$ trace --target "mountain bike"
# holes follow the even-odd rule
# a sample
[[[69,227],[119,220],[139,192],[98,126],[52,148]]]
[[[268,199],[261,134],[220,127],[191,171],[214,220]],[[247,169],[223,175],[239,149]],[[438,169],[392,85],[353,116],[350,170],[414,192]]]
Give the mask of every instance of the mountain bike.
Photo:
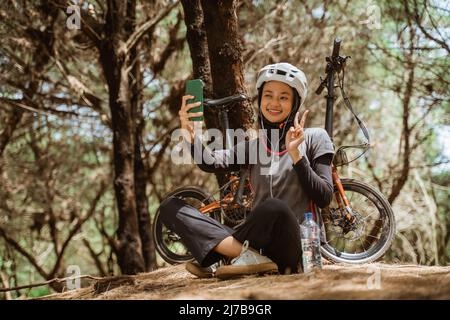
[[[325,129],[332,140],[333,134],[333,114],[335,79],[336,75],[346,107],[350,110],[357,121],[367,141],[357,145],[343,145],[336,150],[331,166],[334,190],[332,202],[325,208],[320,209],[313,204],[312,209],[322,228],[321,247],[321,254],[331,262],[358,264],[373,262],[381,258],[389,248],[395,235],[395,220],[391,206],[382,193],[366,183],[352,179],[340,179],[336,168],[349,164],[363,155],[370,146],[370,137],[364,124],[353,110],[344,88],[345,64],[349,57],[343,57],[339,55],[341,41],[336,39],[333,46],[332,55],[326,58],[326,78],[322,80],[315,94],[320,94],[326,87],[327,91],[327,104],[325,122]],[[252,199],[252,194],[248,179],[249,171],[245,168],[238,172],[233,172],[227,175],[228,182],[221,187],[218,192],[218,198],[195,186],[181,187],[168,194],[167,197],[174,196],[182,199],[203,213],[223,223],[235,228],[241,224],[251,209]],[[189,261],[193,258],[181,241],[180,237],[170,230],[161,222],[159,208],[156,213],[153,228],[153,235],[157,251],[166,262],[173,264]],[[232,106],[246,99],[244,95],[240,94],[216,100],[205,100],[205,105],[217,111],[222,128],[228,134],[229,123],[228,118],[228,112]],[[362,150],[361,154],[349,161],[347,155],[347,150],[354,148]],[[226,135],[226,146],[230,149],[231,137]]]
[[[344,88],[346,62],[350,57],[343,57],[339,55],[341,39],[337,38],[334,42],[331,56],[326,58],[326,75],[315,92],[319,96],[325,87],[327,91],[326,100],[325,130],[333,141],[333,109],[335,97],[334,88],[338,86],[345,105],[356,120],[366,140],[364,143],[353,145],[342,145],[335,152],[332,164],[332,173],[334,189],[334,197],[328,208],[318,209],[324,228],[326,241],[321,246],[322,255],[334,262],[361,264],[375,261],[381,258],[389,248],[395,236],[395,219],[393,211],[386,197],[378,190],[366,183],[352,179],[340,179],[336,168],[350,164],[365,154],[370,147],[370,138],[369,133],[364,123],[354,111]],[[352,149],[363,150],[350,161],[346,152]],[[337,86],[335,82],[337,76]]]

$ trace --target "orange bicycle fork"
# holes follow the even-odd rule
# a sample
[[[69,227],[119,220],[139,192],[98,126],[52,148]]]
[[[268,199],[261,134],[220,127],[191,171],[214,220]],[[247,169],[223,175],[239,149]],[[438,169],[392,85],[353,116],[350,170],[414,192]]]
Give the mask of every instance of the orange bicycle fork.
[[[336,167],[332,164],[332,175],[333,185],[335,185],[337,189],[337,190],[334,194],[337,202],[340,209],[345,210],[346,214],[345,213],[346,218],[350,221],[354,221],[353,217],[353,213],[350,207],[350,204],[348,199],[345,194],[344,188],[338,175]]]

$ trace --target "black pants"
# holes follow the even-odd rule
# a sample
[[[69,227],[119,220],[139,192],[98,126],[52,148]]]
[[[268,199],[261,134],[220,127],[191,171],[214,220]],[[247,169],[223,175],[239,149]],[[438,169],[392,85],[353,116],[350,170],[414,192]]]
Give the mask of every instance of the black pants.
[[[301,272],[301,246],[299,225],[294,213],[285,203],[277,199],[269,199],[254,208],[247,217],[246,221],[234,230],[201,213],[196,209],[179,198],[171,197],[162,202],[160,209],[161,219],[165,225],[181,237],[183,243],[202,266],[208,266],[220,260],[223,256],[213,251],[214,247],[227,237],[231,235],[240,242],[249,241],[249,246],[255,249],[260,250],[277,264],[280,273],[292,273]]]

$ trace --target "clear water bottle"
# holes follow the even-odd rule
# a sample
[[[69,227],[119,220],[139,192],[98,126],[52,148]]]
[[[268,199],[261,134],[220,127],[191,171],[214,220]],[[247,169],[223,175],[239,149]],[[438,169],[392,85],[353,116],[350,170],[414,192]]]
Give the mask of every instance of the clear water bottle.
[[[303,252],[302,257],[303,269],[305,273],[309,272],[314,268],[318,268],[322,269],[322,263],[320,249],[320,227],[313,221],[311,212],[306,212],[304,215],[304,221],[300,225],[302,252]]]

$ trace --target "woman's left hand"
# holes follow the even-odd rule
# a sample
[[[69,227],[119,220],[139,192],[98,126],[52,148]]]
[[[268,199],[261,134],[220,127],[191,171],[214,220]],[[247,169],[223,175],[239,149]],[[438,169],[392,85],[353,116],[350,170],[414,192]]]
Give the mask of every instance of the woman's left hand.
[[[300,144],[304,141],[304,126],[309,110],[305,110],[300,121],[299,120],[299,112],[297,112],[294,121],[294,126],[290,128],[286,136],[285,142],[286,148],[291,157],[295,163],[301,159],[300,152],[298,148]]]

